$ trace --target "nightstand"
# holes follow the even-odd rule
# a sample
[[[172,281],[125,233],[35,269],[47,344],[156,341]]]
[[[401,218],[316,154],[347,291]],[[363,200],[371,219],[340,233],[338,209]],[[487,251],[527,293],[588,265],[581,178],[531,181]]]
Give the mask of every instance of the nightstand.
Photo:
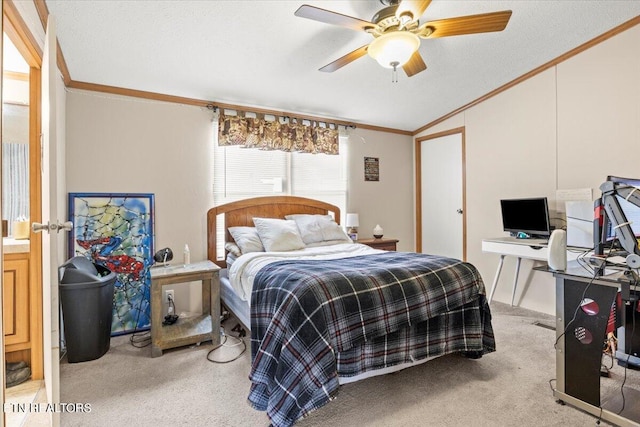
[[[159,266],[151,269],[151,317],[152,357],[160,357],[165,349],[194,344],[211,340],[214,346],[220,344],[220,296],[219,267],[211,261],[207,260],[192,264],[163,267]],[[187,284],[194,281],[202,281],[202,315],[188,318],[180,318],[174,325],[162,325],[162,286],[172,284]]]
[[[355,242],[358,243],[363,244],[373,248],[378,249],[390,251],[396,251],[396,245],[399,240],[395,239],[390,239],[380,238],[378,239],[360,239]]]

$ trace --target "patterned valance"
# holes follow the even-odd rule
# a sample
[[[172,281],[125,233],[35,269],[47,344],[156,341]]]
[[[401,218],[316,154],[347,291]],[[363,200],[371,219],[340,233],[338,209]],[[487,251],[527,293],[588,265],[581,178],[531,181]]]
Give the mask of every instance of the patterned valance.
[[[339,154],[338,145],[338,134],[337,125],[332,130],[327,123],[325,127],[312,123],[308,125],[303,124],[303,120],[295,119],[281,119],[277,117],[273,120],[267,120],[262,116],[251,117],[241,116],[240,112],[236,115],[225,115],[222,110],[219,117],[218,146],[240,145],[244,147],[295,152],[322,153],[335,155]]]

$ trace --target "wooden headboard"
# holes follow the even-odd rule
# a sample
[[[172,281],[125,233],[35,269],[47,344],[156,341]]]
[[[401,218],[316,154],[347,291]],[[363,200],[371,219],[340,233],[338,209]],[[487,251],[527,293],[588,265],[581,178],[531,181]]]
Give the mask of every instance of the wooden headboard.
[[[216,232],[218,223],[221,220],[225,228],[225,243],[233,240],[227,228],[235,226],[254,226],[253,219],[255,217],[284,219],[285,215],[294,214],[328,214],[333,213],[336,222],[340,224],[340,209],[336,206],[321,201],[295,196],[271,196],[247,199],[230,203],[212,208],[207,212],[207,234],[208,258],[222,268],[226,268],[226,250],[222,259],[218,259],[217,240]]]

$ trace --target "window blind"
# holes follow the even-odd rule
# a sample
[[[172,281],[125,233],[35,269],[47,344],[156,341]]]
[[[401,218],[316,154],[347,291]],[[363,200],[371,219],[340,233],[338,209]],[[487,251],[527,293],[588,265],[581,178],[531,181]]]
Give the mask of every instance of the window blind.
[[[28,219],[30,214],[29,206],[29,145],[24,143],[20,143],[2,142],[2,183],[3,187],[2,196],[2,218],[8,221],[9,230],[9,235],[13,235],[13,222],[19,218]]]
[[[291,153],[291,187],[290,194],[319,200],[339,206],[344,215],[346,207],[347,176],[346,171],[346,161],[347,155],[346,138],[340,137],[339,142],[340,155],[317,154],[313,155],[302,153]]]

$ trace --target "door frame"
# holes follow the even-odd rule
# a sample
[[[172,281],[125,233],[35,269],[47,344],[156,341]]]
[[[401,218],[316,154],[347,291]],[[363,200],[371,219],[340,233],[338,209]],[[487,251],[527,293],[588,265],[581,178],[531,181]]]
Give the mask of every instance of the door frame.
[[[415,139],[415,176],[416,224],[415,232],[416,252],[422,252],[422,155],[421,143],[425,141],[455,134],[461,134],[461,148],[462,156],[461,160],[462,182],[462,246],[463,260],[466,260],[467,254],[467,225],[466,216],[467,212],[466,207],[466,163],[465,126],[456,128],[436,133],[423,136]]]
[[[42,53],[35,39],[22,18],[11,2],[3,2],[3,30],[18,50],[30,68],[29,75],[29,160],[30,222],[41,222],[41,146],[40,142],[41,116],[41,73]],[[29,273],[29,293],[31,357],[32,379],[44,380],[43,312],[42,285],[42,238],[40,234],[30,232]]]

